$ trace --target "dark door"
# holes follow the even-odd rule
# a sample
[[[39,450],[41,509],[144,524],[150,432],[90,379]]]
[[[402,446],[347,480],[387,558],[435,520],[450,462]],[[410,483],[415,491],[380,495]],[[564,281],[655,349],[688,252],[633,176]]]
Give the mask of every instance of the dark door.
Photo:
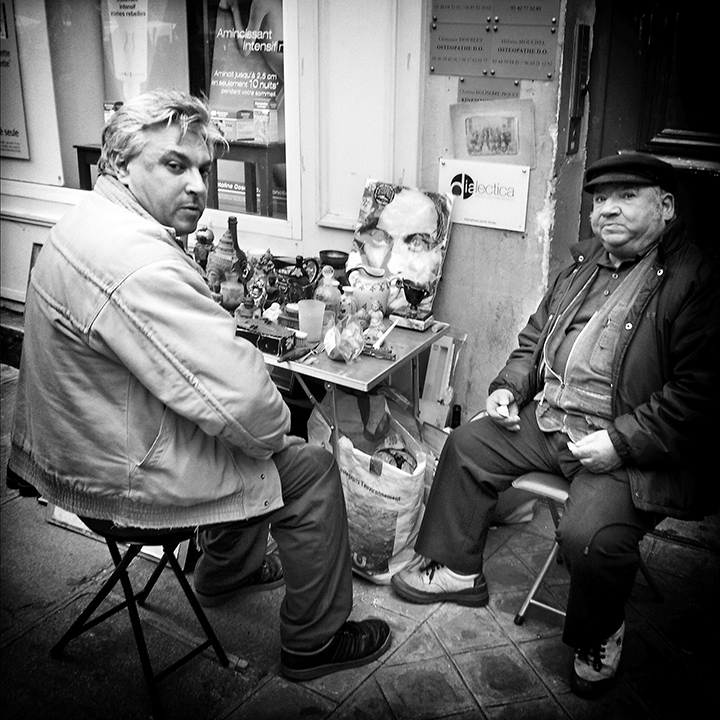
[[[718,33],[719,14],[716,3],[696,0],[635,0],[624,2],[597,0],[590,70],[587,164],[603,156],[627,149],[652,153],[672,163],[677,169],[681,186],[677,196],[678,209],[695,229],[700,243],[716,258],[720,257],[717,216],[720,205],[720,113],[717,109],[717,78],[720,37]],[[583,198],[582,235],[588,235],[589,197]]]

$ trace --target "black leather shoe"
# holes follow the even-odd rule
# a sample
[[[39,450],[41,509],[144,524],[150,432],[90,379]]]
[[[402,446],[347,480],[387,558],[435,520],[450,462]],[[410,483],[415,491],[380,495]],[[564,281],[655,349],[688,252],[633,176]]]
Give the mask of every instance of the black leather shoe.
[[[195,594],[201,606],[206,607],[216,607],[242,595],[252,593],[272,590],[284,585],[284,575],[279,555],[276,550],[267,554],[263,560],[261,567],[241,585],[226,589],[218,593],[204,593],[195,588]]]
[[[315,652],[301,653],[282,650],[280,670],[283,676],[292,680],[309,680],[342,670],[362,666],[375,660],[389,649],[391,642],[390,628],[386,622],[377,618],[370,618],[359,622],[349,621],[345,622],[325,647]]]
[[[7,467],[6,485],[9,489],[18,491],[21,496],[28,497],[39,497],[40,495],[36,488]]]

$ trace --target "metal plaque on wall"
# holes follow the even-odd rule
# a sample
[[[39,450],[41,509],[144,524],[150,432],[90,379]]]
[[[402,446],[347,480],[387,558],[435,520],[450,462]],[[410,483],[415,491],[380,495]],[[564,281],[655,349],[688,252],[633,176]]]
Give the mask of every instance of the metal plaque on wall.
[[[520,94],[520,87],[517,80],[496,78],[474,77],[468,77],[463,79],[458,85],[458,102],[470,102],[482,100],[495,100],[513,98],[518,98]]]
[[[466,76],[480,76],[519,79],[551,79],[554,70],[558,44],[557,39],[559,0],[541,0],[523,3],[512,0],[496,0],[492,2],[449,2],[445,0],[434,0],[431,32],[430,69],[432,74]]]

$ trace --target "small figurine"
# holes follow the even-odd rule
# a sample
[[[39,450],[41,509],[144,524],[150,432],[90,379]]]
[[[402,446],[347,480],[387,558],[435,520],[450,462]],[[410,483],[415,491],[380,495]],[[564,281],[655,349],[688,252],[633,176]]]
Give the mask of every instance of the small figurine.
[[[194,259],[204,271],[206,269],[208,256],[213,248],[214,234],[212,230],[207,226],[200,226],[196,232],[196,243],[193,249]]]
[[[253,312],[253,317],[257,318],[262,316],[267,296],[266,288],[264,281],[256,276],[248,287],[248,293],[249,297],[252,301],[254,309]]]
[[[384,314],[380,300],[374,300],[371,305],[369,312],[370,323],[368,328],[364,332],[365,341],[369,344],[376,342],[385,329],[383,321]]]
[[[358,307],[353,292],[353,288],[346,285],[343,289],[343,293],[341,298],[339,312],[339,318],[353,316],[357,313]]]
[[[280,304],[277,302],[272,302],[267,309],[265,309],[262,315],[265,319],[278,324],[282,310]]]

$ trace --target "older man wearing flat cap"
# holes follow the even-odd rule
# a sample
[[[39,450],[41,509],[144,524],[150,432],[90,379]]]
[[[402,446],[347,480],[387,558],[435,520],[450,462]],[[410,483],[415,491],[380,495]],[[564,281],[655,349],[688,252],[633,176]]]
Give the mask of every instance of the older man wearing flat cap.
[[[454,429],[440,457],[417,544],[418,562],[392,577],[393,590],[408,601],[422,603],[448,601],[467,606],[484,606],[490,597],[483,571],[483,551],[499,492],[507,490],[516,477],[534,470],[559,474],[570,480],[570,494],[557,536],[570,581],[563,640],[575,651],[570,685],[579,696],[596,697],[612,683],[620,661],[625,625],[624,611],[639,564],[639,541],[665,517],[696,519],[717,510],[717,490],[708,478],[707,467],[718,410],[719,282],[710,260],[700,252],[676,215],[674,167],[656,158],[636,153],[625,153],[599,160],[587,169],[584,190],[592,195],[591,227],[595,236],[572,247],[573,262],[560,271],[519,337],[518,345],[489,389],[485,416]]]

